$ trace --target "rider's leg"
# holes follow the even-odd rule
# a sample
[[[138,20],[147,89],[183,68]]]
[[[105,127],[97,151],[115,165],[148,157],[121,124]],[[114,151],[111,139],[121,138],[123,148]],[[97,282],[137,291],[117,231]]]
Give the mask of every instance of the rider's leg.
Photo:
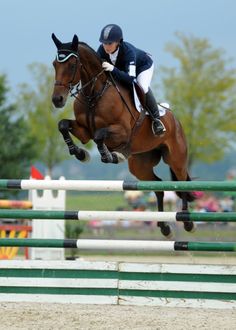
[[[153,121],[152,128],[154,134],[161,134],[166,130],[163,124],[160,119],[159,110],[156,101],[150,88],[151,80],[153,75],[154,69],[154,65],[153,65],[148,69],[146,70],[141,72],[137,77],[137,81],[138,83],[142,88],[146,96],[146,105],[145,107],[149,113]]]
[[[150,88],[146,94],[146,107],[145,107],[149,113],[151,117],[153,122],[152,126],[153,132],[156,136],[157,135],[161,134],[166,131],[165,127],[160,119],[159,109],[154,96]]]

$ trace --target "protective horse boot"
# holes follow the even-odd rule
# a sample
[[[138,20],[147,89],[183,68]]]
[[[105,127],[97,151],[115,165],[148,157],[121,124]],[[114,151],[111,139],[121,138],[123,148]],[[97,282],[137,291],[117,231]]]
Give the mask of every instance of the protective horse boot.
[[[150,88],[146,94],[146,107],[145,107],[149,113],[152,119],[152,130],[154,135],[159,135],[165,132],[166,130],[165,126],[164,125],[160,119],[159,109],[153,94]]]

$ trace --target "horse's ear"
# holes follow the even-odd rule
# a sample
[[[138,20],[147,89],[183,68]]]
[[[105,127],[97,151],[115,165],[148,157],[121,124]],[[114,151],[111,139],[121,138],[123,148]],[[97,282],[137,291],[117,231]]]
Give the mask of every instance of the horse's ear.
[[[72,50],[77,51],[78,49],[79,40],[77,35],[74,35],[72,42],[72,46],[71,44]]]
[[[58,50],[60,48],[62,44],[58,38],[56,37],[54,33],[52,33],[52,36],[51,36]]]

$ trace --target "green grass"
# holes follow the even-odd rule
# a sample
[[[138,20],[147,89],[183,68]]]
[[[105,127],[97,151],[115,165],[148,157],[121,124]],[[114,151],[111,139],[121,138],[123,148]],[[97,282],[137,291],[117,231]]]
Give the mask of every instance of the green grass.
[[[102,192],[98,192],[96,193],[87,193],[67,194],[66,209],[69,210],[80,210],[109,211],[113,211],[117,209],[119,207],[126,207],[128,206],[124,198],[124,197],[123,193],[118,193],[110,192],[112,193]]]

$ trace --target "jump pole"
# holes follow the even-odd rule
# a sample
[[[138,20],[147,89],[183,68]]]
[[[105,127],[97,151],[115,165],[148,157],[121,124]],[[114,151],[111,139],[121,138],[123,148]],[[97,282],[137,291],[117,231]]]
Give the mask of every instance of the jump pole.
[[[140,211],[135,212],[133,211],[72,211],[36,210],[24,210],[0,209],[0,218],[17,219],[31,219],[50,220],[59,219],[74,220],[89,221],[95,219],[99,221],[107,220],[126,221],[128,220],[133,221],[156,221],[163,222],[161,221],[175,222],[181,221],[185,222],[189,221],[198,222],[236,222],[236,212],[205,212],[207,213],[199,212],[162,212]]]
[[[133,252],[157,252],[164,251],[168,252],[175,251],[203,251],[226,252],[236,252],[236,242],[203,242],[171,241],[154,241],[132,240],[109,240],[71,239],[14,239],[4,238],[0,240],[0,247],[5,246],[30,247],[55,248],[77,248],[80,250],[105,250]]]
[[[29,190],[35,189],[62,190],[92,191],[125,191],[129,190],[150,191],[236,191],[236,181],[157,181],[129,181],[115,180],[117,181],[103,180],[34,180],[0,179],[0,189]]]

